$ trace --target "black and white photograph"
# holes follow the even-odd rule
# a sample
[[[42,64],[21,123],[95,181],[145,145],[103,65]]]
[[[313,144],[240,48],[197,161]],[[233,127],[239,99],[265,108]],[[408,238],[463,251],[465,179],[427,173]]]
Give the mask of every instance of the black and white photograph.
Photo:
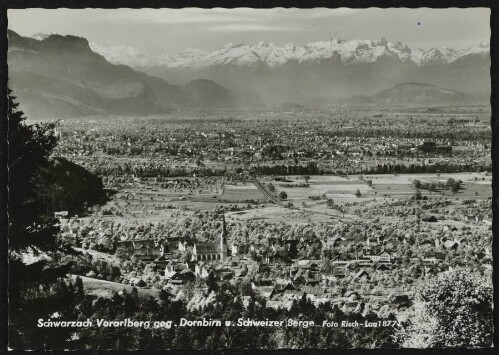
[[[448,8],[187,8],[32,8],[7,10],[8,26],[8,346],[10,350],[71,350],[390,349],[493,348],[492,209],[491,9],[486,7]]]

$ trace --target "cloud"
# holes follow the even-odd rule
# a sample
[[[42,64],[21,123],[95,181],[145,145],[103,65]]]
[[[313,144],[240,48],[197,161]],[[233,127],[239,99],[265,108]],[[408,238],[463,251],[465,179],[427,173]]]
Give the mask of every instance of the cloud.
[[[98,16],[101,20],[119,23],[133,23],[137,24],[144,23],[166,24],[211,23],[232,23],[236,22],[247,23],[261,23],[291,21],[300,21],[340,16],[353,15],[360,10],[347,8],[329,9],[323,8],[303,9],[291,8],[287,9],[283,8],[263,9],[242,8],[230,9],[219,8],[205,9],[196,8],[168,9],[162,9],[122,9],[114,10],[92,9],[85,9],[88,11],[97,12],[101,12],[102,16]]]

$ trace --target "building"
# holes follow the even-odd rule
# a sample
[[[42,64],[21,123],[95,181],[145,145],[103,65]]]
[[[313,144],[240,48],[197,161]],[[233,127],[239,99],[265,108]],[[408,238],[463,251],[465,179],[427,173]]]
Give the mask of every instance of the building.
[[[225,217],[224,215],[222,230],[218,242],[195,242],[192,251],[191,261],[209,261],[216,260],[223,264],[227,257],[227,235],[226,228]]]
[[[162,241],[150,239],[144,239],[142,240],[135,240],[131,241],[132,243],[132,254],[137,258],[144,261],[151,261],[157,258],[162,255],[163,255],[164,251],[164,245]]]

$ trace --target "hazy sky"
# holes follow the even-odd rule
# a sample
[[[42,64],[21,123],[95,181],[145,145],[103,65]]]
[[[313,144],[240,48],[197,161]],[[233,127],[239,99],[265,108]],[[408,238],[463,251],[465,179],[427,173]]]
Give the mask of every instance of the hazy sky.
[[[381,9],[377,8],[361,9],[327,9],[323,8],[307,9],[251,9],[247,8],[229,9],[209,9],[187,8],[181,9],[34,9],[8,10],[9,28],[25,36],[41,33],[71,34],[85,37],[90,41],[105,45],[125,45],[135,47],[150,53],[175,53],[187,48],[215,49],[229,42],[253,44],[263,40],[279,45],[287,43],[303,45],[309,42],[337,38],[348,40],[353,39],[375,39],[383,37],[390,41],[400,41],[409,45],[426,49],[441,46],[460,48],[473,46],[490,39],[490,10],[485,8],[452,9]]]

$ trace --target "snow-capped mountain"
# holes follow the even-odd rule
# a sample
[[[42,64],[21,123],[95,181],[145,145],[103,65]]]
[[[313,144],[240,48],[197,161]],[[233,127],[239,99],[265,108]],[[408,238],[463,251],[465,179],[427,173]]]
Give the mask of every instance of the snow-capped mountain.
[[[354,95],[370,95],[401,83],[412,82],[431,84],[465,93],[490,94],[490,46],[487,41],[473,48],[461,49],[442,47],[425,50],[411,47],[400,42],[391,42],[381,38],[377,40],[344,40],[336,39],[314,42],[301,46],[290,44],[280,46],[264,41],[253,44],[238,44],[230,43],[211,51],[188,49],[175,54],[151,55],[135,48],[123,46],[104,46],[90,42],[90,48],[111,63],[127,65],[137,70],[162,79],[173,85],[183,86],[191,81],[201,79],[211,80],[236,93],[244,93],[248,97],[261,97],[267,105],[279,105],[286,102],[302,104],[308,102],[327,102],[334,98],[345,98]]]
[[[302,47],[289,44],[278,46],[271,43],[262,41],[254,45],[230,43],[212,51],[208,51],[189,49],[177,54],[153,56],[134,48],[122,46],[116,47],[106,47],[95,44],[91,44],[92,49],[103,56],[109,61],[116,64],[125,64],[133,67],[194,68],[203,68],[228,64],[246,66],[253,66],[265,64],[272,68],[280,66],[290,62],[303,63],[313,63],[332,59],[340,61],[345,64],[358,64],[372,63],[384,58],[397,59],[403,62],[411,62],[417,65],[422,65],[434,63],[451,63],[468,54],[487,54],[490,50],[489,43],[483,43],[476,47],[463,50],[457,50],[445,47],[434,48],[427,50],[412,48],[400,42],[390,42],[383,38],[376,40],[355,40],[347,41],[335,39],[310,43]]]
[[[208,52],[196,49],[187,49],[178,54],[172,55],[165,54],[163,55],[150,55],[136,48],[127,46],[104,46],[91,42],[89,44],[91,49],[105,58],[110,62],[114,64],[122,64],[137,68],[142,67],[150,68],[157,67],[170,67],[174,65],[174,63],[182,63],[205,56]]]

